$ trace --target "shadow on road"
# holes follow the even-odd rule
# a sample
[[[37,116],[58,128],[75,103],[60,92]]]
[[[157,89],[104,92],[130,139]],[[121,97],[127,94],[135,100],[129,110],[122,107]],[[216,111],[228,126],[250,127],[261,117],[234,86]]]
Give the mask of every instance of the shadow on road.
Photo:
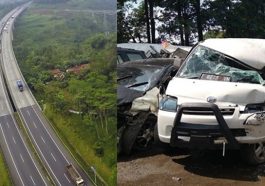
[[[212,151],[200,155],[195,157],[193,156],[184,156],[186,157],[180,156],[181,157],[176,156],[172,159],[174,162],[183,165],[185,170],[197,175],[209,177],[214,178],[218,178],[235,180],[248,181],[259,181],[259,176],[265,176],[265,163],[257,166],[251,166],[244,163],[240,156],[238,151],[228,151],[225,157],[222,157],[222,152],[218,151]]]

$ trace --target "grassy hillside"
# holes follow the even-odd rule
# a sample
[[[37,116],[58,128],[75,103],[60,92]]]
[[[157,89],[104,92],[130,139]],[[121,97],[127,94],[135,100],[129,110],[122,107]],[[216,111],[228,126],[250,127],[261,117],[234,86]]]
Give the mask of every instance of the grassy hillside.
[[[13,44],[16,56],[22,71],[33,93],[42,107],[45,113],[60,136],[79,161],[86,167],[87,172],[91,173],[90,167],[93,166],[109,185],[116,185],[116,76],[115,72],[116,48],[115,15],[108,15],[104,21],[104,15],[98,14],[93,15],[89,12],[85,12],[65,11],[63,7],[58,7],[54,11],[54,5],[43,4],[36,4],[30,8],[16,21]],[[78,66],[81,64],[87,64],[87,67],[76,74],[72,73],[67,73],[66,70],[72,67]],[[50,71],[55,69],[60,70],[62,74],[62,78],[54,78]],[[76,113],[68,112],[73,109]]]

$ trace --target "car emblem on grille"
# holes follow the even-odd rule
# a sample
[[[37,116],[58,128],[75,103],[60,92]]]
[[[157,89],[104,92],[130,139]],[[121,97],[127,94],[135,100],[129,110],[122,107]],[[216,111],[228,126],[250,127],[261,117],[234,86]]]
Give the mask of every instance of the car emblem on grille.
[[[207,98],[207,102],[211,103],[215,103],[217,100],[218,99],[212,96],[210,96]]]

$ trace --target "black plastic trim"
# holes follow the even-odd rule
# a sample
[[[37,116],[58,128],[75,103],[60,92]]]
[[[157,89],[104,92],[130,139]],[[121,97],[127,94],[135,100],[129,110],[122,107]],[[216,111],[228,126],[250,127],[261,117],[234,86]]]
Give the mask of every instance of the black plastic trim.
[[[209,126],[205,125],[204,128],[202,124],[194,124],[192,125],[197,125],[197,129],[195,128],[189,130],[192,133],[190,143],[195,143],[197,144],[196,140],[207,142],[207,146],[215,145],[213,142],[213,137],[216,136],[224,136],[228,143],[227,145],[231,148],[234,149],[239,149],[239,144],[237,140],[235,138],[232,132],[229,128],[226,122],[223,117],[221,112],[217,105],[212,103],[184,103],[180,105],[179,106],[174,122],[174,125],[171,134],[170,145],[174,147],[178,146],[178,144],[183,140],[178,139],[179,134],[177,133],[183,133],[183,126],[187,129],[189,129],[189,125],[193,124],[190,122],[188,126],[187,123],[185,123],[181,122],[181,118],[184,110],[191,111],[211,111],[213,112],[215,116],[217,121],[217,125],[216,125]],[[205,136],[197,136],[202,129],[203,131],[203,128],[205,132]],[[207,133],[207,130],[212,130],[213,134],[216,134],[214,135],[210,135],[210,133]],[[182,136],[184,135],[179,135]]]

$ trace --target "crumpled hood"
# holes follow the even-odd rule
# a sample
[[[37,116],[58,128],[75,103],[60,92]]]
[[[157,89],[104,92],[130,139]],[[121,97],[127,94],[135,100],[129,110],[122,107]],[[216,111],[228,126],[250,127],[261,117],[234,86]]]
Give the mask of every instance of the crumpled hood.
[[[254,103],[263,103],[265,100],[265,87],[260,84],[239,83],[229,82],[215,81],[203,80],[199,80],[180,78],[174,77],[169,83],[166,92],[167,95],[177,97],[179,104],[186,102],[207,102],[207,98],[211,96],[217,98],[216,105],[225,104],[235,104],[243,106],[247,104]]]
[[[122,104],[132,103],[135,99],[144,95],[144,92],[142,92],[132,89],[130,89],[120,85],[118,85],[117,90],[117,106],[124,105]]]

